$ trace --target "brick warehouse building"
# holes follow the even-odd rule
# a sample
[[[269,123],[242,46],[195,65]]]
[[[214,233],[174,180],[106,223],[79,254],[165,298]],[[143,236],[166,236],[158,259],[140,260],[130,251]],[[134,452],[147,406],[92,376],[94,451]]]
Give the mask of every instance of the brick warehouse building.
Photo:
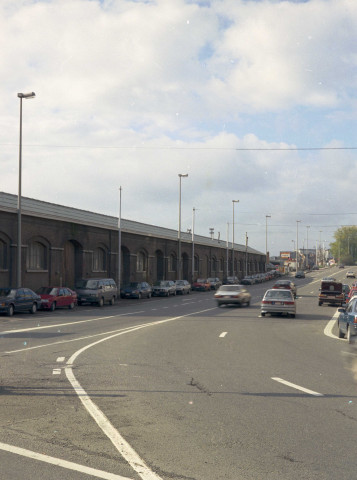
[[[22,284],[35,290],[42,286],[53,285],[73,287],[77,279],[91,277],[109,277],[118,280],[118,218],[23,197],[22,202]],[[178,231],[122,219],[121,224],[121,284],[133,281],[146,281],[150,283],[162,279],[174,280],[178,278],[177,271]],[[194,271],[192,276],[192,238],[190,233],[181,232],[181,245],[183,278],[191,281],[201,277],[224,277],[231,274],[232,262],[232,243],[227,246],[226,242],[197,235],[194,236]],[[16,286],[17,238],[17,196],[0,192],[0,286]],[[251,274],[265,271],[265,254],[243,245],[235,244],[235,274],[241,279],[246,273]]]

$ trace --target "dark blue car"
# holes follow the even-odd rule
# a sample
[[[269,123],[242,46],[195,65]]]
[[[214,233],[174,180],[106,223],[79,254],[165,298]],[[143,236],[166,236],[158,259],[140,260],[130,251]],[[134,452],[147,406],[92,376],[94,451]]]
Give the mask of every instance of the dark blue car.
[[[150,285],[146,282],[132,282],[129,284],[124,286],[121,290],[121,298],[135,298],[140,299],[144,297],[149,298],[151,298],[152,294],[152,289]]]
[[[353,298],[347,305],[346,308],[340,308],[337,310],[341,313],[338,318],[338,328],[339,338],[343,338],[346,336],[348,343],[352,343],[353,337],[357,335],[357,298]]]
[[[26,288],[0,288],[0,313],[5,313],[9,316],[11,316],[16,312],[22,312],[26,311],[34,314],[38,310],[41,305],[41,297],[34,292],[30,289]]]

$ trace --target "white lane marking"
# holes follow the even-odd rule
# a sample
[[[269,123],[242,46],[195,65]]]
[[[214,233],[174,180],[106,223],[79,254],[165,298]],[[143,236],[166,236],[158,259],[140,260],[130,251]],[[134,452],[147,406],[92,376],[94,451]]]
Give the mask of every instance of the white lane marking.
[[[67,363],[65,370],[66,375],[73,388],[84,406],[103,432],[110,440],[115,447],[122,456],[139,475],[144,480],[163,480],[158,475],[151,471],[144,461],[114,427],[109,420],[93,401],[82,387],[75,377],[72,368],[72,366],[79,355],[88,349],[105,341],[124,334],[137,331],[137,330],[170,322],[190,316],[199,314],[215,309],[211,308],[201,311],[157,321],[133,327],[129,330],[119,332],[81,348],[71,356]]]
[[[144,313],[144,311],[139,311],[137,312],[127,313],[102,317],[98,317],[90,319],[67,323],[50,325],[46,326],[40,326],[23,329],[11,330],[0,332],[0,335],[6,335],[15,333],[19,333],[32,331],[39,330],[54,328],[66,326],[71,326],[80,324],[84,323],[88,323],[96,321],[100,321],[106,319],[131,315],[135,315],[139,313]]]
[[[345,339],[341,339],[337,336],[332,333],[332,330],[334,326],[337,321],[339,314],[338,310],[337,309],[331,320],[329,321],[324,330],[324,334],[332,338],[340,340],[344,340]]]
[[[57,375],[61,374],[61,369],[53,369],[53,375]]]
[[[222,332],[219,336],[219,338],[224,338],[226,336],[228,332]]]
[[[272,379],[273,380],[288,386],[293,388],[304,392],[314,396],[324,396],[323,394],[310,390],[298,385],[292,383],[282,379],[278,377],[271,377]]]
[[[56,361],[59,362],[64,362],[65,358],[66,357],[58,357]]]
[[[8,452],[40,461],[54,465],[71,470],[77,471],[81,473],[87,474],[95,477],[107,480],[132,480],[132,479],[89,467],[64,460],[57,458],[34,452],[29,450],[17,447],[0,442],[0,449]]]

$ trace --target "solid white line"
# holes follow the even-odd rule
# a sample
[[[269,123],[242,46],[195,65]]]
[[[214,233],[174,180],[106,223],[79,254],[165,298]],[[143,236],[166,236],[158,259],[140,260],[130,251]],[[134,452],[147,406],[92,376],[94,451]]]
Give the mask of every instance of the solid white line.
[[[219,338],[224,338],[226,336],[228,332],[222,332],[219,336]]]
[[[324,334],[332,338],[340,340],[344,340],[345,339],[341,339],[337,336],[332,333],[332,330],[336,322],[339,315],[339,313],[337,309],[334,315],[330,321],[329,321],[324,330]]]
[[[139,311],[137,312],[127,313],[102,317],[98,317],[90,319],[73,322],[43,326],[34,327],[23,329],[13,330],[9,330],[1,332],[0,331],[0,335],[4,335],[16,333],[20,333],[32,331],[39,330],[54,328],[66,326],[72,326],[84,323],[88,323],[96,321],[118,317],[131,315],[135,315],[139,313],[144,313],[144,311]]]
[[[72,368],[77,357],[86,350],[100,343],[124,334],[134,332],[140,329],[158,325],[174,321],[186,317],[206,312],[215,309],[211,308],[201,311],[157,321],[137,326],[133,326],[130,330],[123,331],[97,341],[82,348],[73,354],[67,362],[67,366],[65,369],[66,376],[74,389],[83,405],[104,433],[107,436],[118,451],[143,480],[161,480],[163,479],[153,472],[129,444],[120,434],[110,422],[109,420],[93,401],[82,387],[75,377]]]
[[[17,447],[6,444],[0,442],[0,449],[15,454],[23,456],[47,463],[71,470],[77,471],[81,473],[87,474],[99,478],[107,480],[133,480],[129,478],[117,475],[107,472],[95,469],[82,465],[67,461],[57,458],[38,453],[32,451]]]
[[[272,379],[278,382],[286,385],[293,388],[304,392],[310,394],[314,396],[324,396],[323,394],[310,390],[298,385],[292,383],[277,377],[271,377]]]

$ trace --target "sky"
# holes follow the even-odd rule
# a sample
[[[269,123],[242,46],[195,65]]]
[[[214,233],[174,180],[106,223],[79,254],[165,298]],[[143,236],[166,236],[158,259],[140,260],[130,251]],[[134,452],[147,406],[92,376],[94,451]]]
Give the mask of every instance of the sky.
[[[244,244],[246,236],[250,247],[274,255],[297,248],[314,248],[321,243],[327,248],[339,226],[356,225],[357,142],[356,137],[357,81],[357,0],[348,0],[71,0],[0,0],[0,158],[1,166],[0,191],[18,194],[19,157],[20,93],[35,92],[36,98],[22,101],[22,196],[114,216],[119,216],[119,190],[120,186],[122,218],[174,229],[178,228],[180,188],[181,183],[181,231],[192,228],[193,208],[195,233],[209,237],[213,227],[215,238],[232,241],[234,220],[234,242]]]

